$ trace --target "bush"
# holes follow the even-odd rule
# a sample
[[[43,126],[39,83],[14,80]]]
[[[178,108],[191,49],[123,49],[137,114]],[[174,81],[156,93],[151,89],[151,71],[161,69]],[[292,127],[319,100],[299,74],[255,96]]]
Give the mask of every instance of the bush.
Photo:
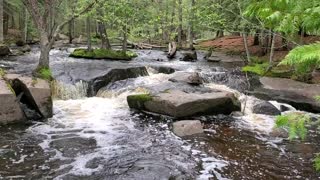
[[[95,59],[102,59],[121,60],[130,60],[135,57],[137,57],[137,54],[131,51],[124,52],[122,51],[113,50],[103,49],[94,49],[91,51],[89,51],[85,49],[76,49],[71,55],[70,53],[70,57],[80,58]]]

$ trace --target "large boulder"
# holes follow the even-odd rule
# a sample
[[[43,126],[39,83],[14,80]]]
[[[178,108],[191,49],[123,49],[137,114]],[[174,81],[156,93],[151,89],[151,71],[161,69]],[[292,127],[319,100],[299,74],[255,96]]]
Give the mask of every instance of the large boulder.
[[[3,44],[0,44],[0,56],[6,56],[10,54],[10,50],[9,47]]]
[[[29,104],[34,110],[38,111],[40,115],[44,118],[49,118],[53,116],[53,104],[52,100],[50,84],[46,81],[41,79],[24,76],[15,74],[6,74],[5,78],[12,86],[14,90],[19,97],[20,93],[22,95],[21,100],[23,100],[25,104]]]
[[[174,134],[175,134],[180,137],[188,136],[196,134],[199,134],[204,132],[203,127],[200,121],[198,120],[186,120],[182,121],[174,122],[172,127],[173,129]]]
[[[182,52],[182,57],[181,61],[196,61],[197,59],[197,52],[193,50],[194,51],[188,51]]]
[[[253,106],[252,112],[256,114],[260,114],[271,115],[275,116],[277,115],[281,115],[280,109],[279,111],[274,105],[273,105],[269,102],[268,101],[264,101],[264,102],[259,103]]]
[[[31,51],[31,47],[28,45],[23,45],[25,46],[21,47],[21,51],[24,53],[29,52]]]
[[[148,98],[132,98],[132,96],[128,96],[128,103],[130,108],[133,108],[171,116],[177,118],[187,117],[199,115],[228,114],[234,111],[239,111],[241,108],[240,102],[236,99],[233,93],[225,92],[216,92],[199,94],[197,93],[188,93],[178,90],[170,90],[165,92],[161,92],[157,94],[152,96],[148,96]]]
[[[187,83],[193,85],[198,85],[203,84],[202,79],[199,74],[200,73],[195,72],[191,73],[187,72],[177,72],[175,73],[174,73],[172,78],[169,79],[169,81],[174,82],[180,82]]]
[[[6,124],[13,123],[25,120],[25,118],[23,112],[20,107],[19,103],[16,99],[16,97],[13,90],[11,89],[10,85],[5,82],[5,81],[0,79],[0,100],[1,104],[0,109],[0,124]]]

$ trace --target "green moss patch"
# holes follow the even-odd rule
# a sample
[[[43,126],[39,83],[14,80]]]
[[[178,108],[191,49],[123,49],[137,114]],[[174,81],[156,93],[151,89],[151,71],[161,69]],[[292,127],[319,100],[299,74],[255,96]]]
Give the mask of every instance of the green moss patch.
[[[51,72],[50,68],[44,68],[46,67],[42,68],[41,68],[37,70],[37,74],[36,76],[42,79],[50,81],[53,80],[52,72]]]
[[[152,100],[153,99],[151,95],[149,94],[140,94],[136,95],[131,95],[127,96],[127,101],[130,108],[132,108],[140,110],[144,110],[145,108],[144,103]]]
[[[265,75],[266,72],[269,65],[266,63],[262,63],[264,64],[254,64],[248,65],[242,68],[243,73],[244,72],[253,73],[261,76]]]
[[[5,76],[6,75],[6,71],[1,68],[0,69],[0,76],[1,78]]]
[[[102,59],[121,60],[130,60],[135,57],[137,57],[137,54],[131,51],[124,52],[119,50],[98,49],[94,49],[91,51],[86,50],[88,49],[76,49],[71,55],[70,53],[70,57],[80,58],[95,59]]]

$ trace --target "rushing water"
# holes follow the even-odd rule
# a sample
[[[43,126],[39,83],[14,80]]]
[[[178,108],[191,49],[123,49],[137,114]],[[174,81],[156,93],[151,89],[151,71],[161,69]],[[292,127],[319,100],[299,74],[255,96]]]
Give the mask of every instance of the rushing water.
[[[207,81],[205,88],[233,91],[246,107],[244,116],[236,117],[222,115],[195,117],[205,123],[205,133],[184,138],[179,138],[171,132],[172,118],[153,114],[146,114],[130,110],[126,102],[127,95],[137,93],[145,92],[149,89],[162,90],[173,88],[175,84],[167,81],[172,75],[155,73],[150,69],[150,76],[142,77],[114,82],[101,89],[96,97],[86,98],[87,83],[80,82],[75,85],[67,85],[61,82],[57,83],[55,88],[58,100],[54,100],[54,117],[45,122],[33,122],[27,125],[0,127],[0,179],[109,179],[137,179],[141,180],[162,179],[296,179],[319,179],[319,175],[315,171],[312,165],[312,160],[316,152],[320,152],[319,139],[315,133],[307,138],[305,142],[289,141],[285,137],[285,133],[274,129],[274,117],[270,116],[253,114],[250,110],[253,104],[259,100],[253,97],[248,97],[237,91],[223,85],[228,79],[219,75],[226,73],[227,69],[219,67],[215,64],[208,64],[202,60],[196,63],[178,62],[158,62],[151,59],[158,59],[164,56],[160,51],[139,51],[140,57],[133,62],[138,65],[151,66],[156,63],[165,66],[169,66],[182,71],[198,71]],[[66,57],[67,52],[56,51],[52,53],[52,67],[61,68],[62,64],[66,62],[74,63],[75,59]],[[31,54],[21,62],[16,65],[15,72],[22,72],[35,66],[27,60],[38,54]],[[122,64],[118,62],[96,62],[117,66]],[[88,63],[87,60],[79,60],[79,63]],[[244,79],[239,79],[239,84],[243,84]],[[289,107],[291,111],[295,111],[293,107]],[[215,84],[216,80],[223,83]],[[278,102],[271,102],[277,106]]]

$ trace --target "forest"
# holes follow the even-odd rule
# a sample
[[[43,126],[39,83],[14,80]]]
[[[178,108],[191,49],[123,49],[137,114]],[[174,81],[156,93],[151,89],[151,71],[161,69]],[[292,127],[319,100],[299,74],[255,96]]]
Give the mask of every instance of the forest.
[[[311,179],[318,179],[320,175],[320,144],[319,140],[320,116],[320,0],[114,0],[0,0],[0,179],[154,179]]]

